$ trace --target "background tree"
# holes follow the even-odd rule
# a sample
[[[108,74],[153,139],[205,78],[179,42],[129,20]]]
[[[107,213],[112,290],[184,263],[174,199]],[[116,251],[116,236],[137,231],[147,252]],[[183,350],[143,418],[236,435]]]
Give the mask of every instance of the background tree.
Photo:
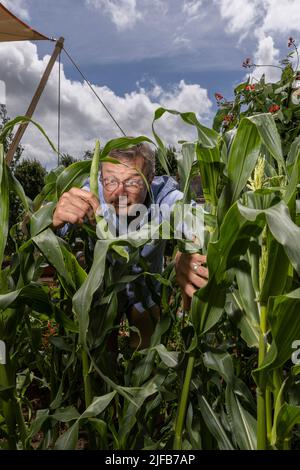
[[[5,104],[0,104],[0,132],[3,127],[10,119],[10,118],[7,113],[7,109]],[[13,170],[21,158],[22,153],[24,149],[20,144],[17,148],[10,166]],[[11,131],[7,136],[3,142],[5,154],[7,152],[11,144],[14,137],[14,133]]]
[[[68,153],[66,154],[61,154],[60,157],[60,164],[64,166],[65,168],[78,161],[78,160],[73,157],[69,154]]]
[[[176,154],[176,148],[173,146],[169,146],[167,149],[167,158],[169,165],[169,169],[171,177],[172,175],[177,181],[178,177],[177,167]],[[166,173],[164,169],[161,165],[158,158],[157,153],[157,151],[155,151],[156,163],[156,173],[155,171],[156,176],[159,176],[167,174]]]
[[[13,171],[14,175],[22,185],[26,195],[32,200],[40,193],[44,185],[44,177],[46,176],[47,172],[40,162],[35,159],[26,158],[16,165]],[[23,207],[18,197],[12,191],[10,194],[9,221],[9,230],[19,222],[22,221]],[[9,236],[7,246],[6,253],[9,254],[15,251],[15,245],[11,237]],[[21,240],[22,235],[16,226],[14,233],[16,236],[17,234]]]

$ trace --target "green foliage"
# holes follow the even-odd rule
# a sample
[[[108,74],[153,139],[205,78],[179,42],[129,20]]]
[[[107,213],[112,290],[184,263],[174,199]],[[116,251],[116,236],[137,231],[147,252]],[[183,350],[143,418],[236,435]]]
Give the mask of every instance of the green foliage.
[[[137,330],[133,327],[120,327],[123,312],[122,295],[128,283],[142,278],[151,279],[146,260],[141,260],[140,251],[146,242],[134,231],[127,239],[111,237],[103,217],[99,219],[105,238],[92,225],[84,224],[79,232],[83,245],[84,264],[80,264],[72,252],[78,233],[73,228],[63,240],[50,229],[52,212],[60,195],[74,186],[80,187],[91,171],[93,190],[97,194],[97,162],[105,159],[111,150],[131,143],[125,138],[110,140],[101,151],[98,143],[92,160],[76,162],[65,168],[60,167],[46,176],[44,187],[32,205],[4,162],[4,150],[1,143],[10,128],[6,127],[0,138],[1,225],[3,236],[0,248],[1,262],[7,237],[9,190],[19,195],[29,220],[23,221],[27,229],[8,267],[0,271],[0,337],[7,345],[7,363],[0,365],[0,445],[4,448],[74,449],[78,444],[79,431],[85,431],[88,449],[144,449],[279,449],[300,448],[296,427],[299,422],[299,366],[291,367],[293,344],[300,332],[299,308],[300,270],[299,204],[300,160],[299,138],[290,139],[287,154],[282,146],[285,139],[276,114],[259,111],[238,116],[235,129],[222,129],[221,134],[200,124],[194,114],[159,108],[154,115],[153,129],[162,171],[170,170],[168,151],[154,128],[163,114],[178,115],[186,124],[195,126],[198,132],[197,142],[183,143],[176,159],[185,202],[191,197],[190,182],[193,176],[201,176],[205,203],[205,233],[202,254],[207,254],[209,280],[206,286],[195,293],[189,312],[182,312],[180,292],[176,284],[173,259],[162,275],[154,274],[162,287],[161,298],[162,314],[153,334],[149,348],[134,351],[124,347],[124,338]],[[41,281],[42,266],[48,263],[56,271],[50,286]],[[199,252],[199,246],[174,241],[180,250]],[[276,88],[263,83],[267,94],[258,98],[267,101]],[[41,401],[38,411],[33,405],[37,396]],[[134,142],[151,141],[141,135]],[[287,68],[283,81],[289,83],[289,72]],[[236,92],[245,96],[241,88]]]
[[[166,150],[166,156],[169,166],[170,171],[170,175],[176,178],[175,179],[179,178],[178,177],[177,168],[176,151],[175,147],[173,147],[169,146]],[[166,173],[165,169],[162,166],[158,158],[158,153],[157,149],[155,153],[156,157],[156,170],[155,174],[158,176],[165,175]]]
[[[61,166],[62,164],[65,168],[69,166],[77,161],[79,161],[70,155],[68,154],[62,154],[59,159]]]
[[[284,157],[286,159],[292,143],[299,134],[300,130],[300,106],[295,106],[291,101],[292,86],[296,76],[297,67],[294,71],[292,64],[292,56],[296,54],[299,62],[298,50],[293,42],[294,50],[289,53],[285,59],[281,61],[281,66],[274,66],[281,70],[281,76],[278,82],[274,83],[266,83],[264,74],[258,82],[255,78],[250,78],[245,82],[238,85],[234,90],[234,101],[227,101],[223,96],[217,93],[216,98],[219,109],[214,119],[213,128],[219,132],[226,133],[230,130],[234,130],[244,117],[248,117],[263,113],[273,113],[276,126],[281,139],[281,143]],[[250,62],[248,66],[249,68],[262,66]]]

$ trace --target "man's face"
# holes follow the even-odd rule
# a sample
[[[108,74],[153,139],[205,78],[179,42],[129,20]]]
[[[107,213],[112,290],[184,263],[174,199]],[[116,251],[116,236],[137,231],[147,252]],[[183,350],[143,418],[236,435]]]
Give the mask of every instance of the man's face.
[[[106,162],[102,164],[102,174],[104,197],[106,203],[110,204],[114,207],[117,214],[130,215],[134,210],[134,204],[143,204],[145,201],[147,193],[147,189],[142,177],[139,172],[145,173],[145,163],[143,157],[138,157],[134,159],[122,159],[120,164],[115,164]],[[126,182],[126,184],[121,184]]]

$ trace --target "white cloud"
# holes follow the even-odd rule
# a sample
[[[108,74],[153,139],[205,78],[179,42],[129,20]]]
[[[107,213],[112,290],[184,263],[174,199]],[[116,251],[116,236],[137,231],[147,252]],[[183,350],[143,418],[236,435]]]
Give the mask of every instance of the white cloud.
[[[201,120],[205,120],[209,116],[211,108],[211,103],[208,97],[206,89],[201,88],[201,86],[197,84],[186,84],[184,80],[181,80],[179,84],[173,87],[171,91],[167,92],[163,92],[160,97],[160,101],[163,106],[167,108],[176,109],[180,110],[182,112],[194,111],[198,115]]]
[[[24,20],[28,21],[30,20],[30,16],[26,5],[26,0],[2,0],[1,3],[15,15],[23,19]]]
[[[263,0],[264,5],[266,13],[264,16],[263,26],[262,27],[265,32],[272,31],[277,31],[281,33],[287,33],[288,36],[292,31],[299,31],[300,19],[300,7],[299,0]]]
[[[299,31],[300,17],[300,9],[299,0],[249,0],[246,2],[243,0],[213,0],[218,4],[222,18],[228,21],[227,32],[232,33],[247,31],[245,32],[255,32],[259,29],[266,33],[270,31],[289,34],[293,30]]]
[[[245,3],[244,0],[213,0],[218,4],[222,18],[228,22],[226,29],[227,33],[234,34],[240,34],[239,43],[246,38],[257,39],[256,49],[254,53],[254,63],[260,64],[279,65],[279,59],[284,57],[285,53],[280,51],[275,45],[275,41],[282,46],[287,46],[288,38],[294,31],[299,31],[300,17],[300,9],[299,0],[249,0]],[[264,73],[267,81],[276,82],[280,77],[280,69],[273,67],[266,67],[262,68],[257,68],[252,75],[258,78]]]
[[[215,0],[219,6],[221,15],[224,19],[228,21],[227,32],[232,33],[237,33],[249,31],[255,23],[261,11],[260,0],[249,0],[246,2],[243,0]]]
[[[263,32],[256,33],[259,37],[259,41],[257,49],[254,55],[254,63],[264,65],[273,65],[278,66],[279,54],[279,50],[275,47],[273,38],[270,36],[265,36]],[[256,68],[252,75],[259,79],[261,75],[265,74],[266,81],[275,82],[279,80],[281,74],[281,70],[275,67],[260,67]]]
[[[207,122],[211,117],[211,110],[212,104],[208,98],[206,90],[195,84],[186,84],[183,80],[169,91],[153,84],[150,90],[139,88],[135,91],[124,96],[118,96],[107,87],[94,86],[97,92],[121,126],[128,135],[145,135],[152,136],[151,125],[155,109],[162,105],[182,112],[189,111],[194,111],[202,121]],[[97,138],[103,143],[120,135],[120,132],[99,102],[95,98],[88,86],[79,82],[67,80],[62,69],[61,78],[61,152],[70,154],[78,158],[88,149],[92,149]],[[7,103],[9,115],[13,117],[19,114],[24,114],[49,57],[38,59],[36,46],[30,42],[0,45],[0,60],[1,66],[0,79],[6,83],[7,91]],[[57,137],[57,109],[58,65],[56,64],[34,116],[34,120],[41,124],[51,139],[56,143]],[[24,156],[35,157],[50,169],[56,165],[56,156],[36,129],[30,124],[22,141],[25,146]],[[165,140],[166,144],[175,144],[182,139],[192,139],[196,137],[195,131],[177,118],[169,117],[163,117],[156,125],[157,132]]]
[[[123,31],[132,28],[138,20],[142,18],[142,14],[137,9],[137,0],[86,0],[87,5],[90,5],[101,11],[103,9],[110,17],[112,21],[116,26],[119,31]]]
[[[192,17],[196,16],[199,12],[200,8],[202,4],[202,0],[185,0],[182,9],[183,13],[185,13],[189,16]]]

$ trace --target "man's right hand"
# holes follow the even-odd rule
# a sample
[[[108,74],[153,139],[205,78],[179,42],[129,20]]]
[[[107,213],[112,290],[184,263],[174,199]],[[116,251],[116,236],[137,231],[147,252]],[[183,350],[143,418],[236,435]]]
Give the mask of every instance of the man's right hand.
[[[100,204],[96,196],[91,192],[86,190],[73,187],[67,192],[63,193],[58,202],[55,210],[53,214],[53,218],[52,227],[55,229],[62,227],[65,223],[69,223],[82,225],[84,222],[84,218],[87,217],[92,223],[94,219],[94,215]]]

